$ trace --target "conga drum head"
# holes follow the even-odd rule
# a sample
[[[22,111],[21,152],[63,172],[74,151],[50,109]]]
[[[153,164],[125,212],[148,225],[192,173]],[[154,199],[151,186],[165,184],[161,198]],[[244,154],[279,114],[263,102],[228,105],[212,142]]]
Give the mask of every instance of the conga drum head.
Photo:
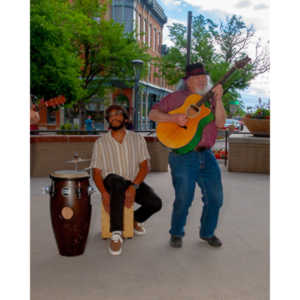
[[[89,178],[90,176],[86,171],[82,171],[68,170],[58,170],[60,171],[55,171],[50,174],[50,178],[69,179],[78,179]]]

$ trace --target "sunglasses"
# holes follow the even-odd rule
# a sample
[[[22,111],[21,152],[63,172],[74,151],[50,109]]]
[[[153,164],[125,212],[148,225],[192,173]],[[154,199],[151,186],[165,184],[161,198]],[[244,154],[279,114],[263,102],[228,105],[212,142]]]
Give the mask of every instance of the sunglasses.
[[[111,112],[108,114],[108,118],[115,116],[123,115],[123,112],[119,110],[113,112]]]

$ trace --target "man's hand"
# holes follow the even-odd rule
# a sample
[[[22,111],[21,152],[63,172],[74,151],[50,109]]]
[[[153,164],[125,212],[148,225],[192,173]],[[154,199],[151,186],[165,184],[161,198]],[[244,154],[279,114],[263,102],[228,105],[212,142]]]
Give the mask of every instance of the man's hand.
[[[188,121],[188,117],[184,114],[173,114],[172,116],[171,114],[173,122],[182,127],[186,125]]]
[[[110,213],[110,195],[109,193],[105,191],[105,192],[102,193],[102,200],[103,206],[105,210],[109,215]]]
[[[217,102],[218,101],[222,101],[223,92],[223,88],[221,84],[218,84],[212,91],[214,92],[214,96]]]
[[[134,186],[130,185],[127,189],[125,193],[125,205],[128,209],[129,208],[133,205],[135,199],[136,191]]]

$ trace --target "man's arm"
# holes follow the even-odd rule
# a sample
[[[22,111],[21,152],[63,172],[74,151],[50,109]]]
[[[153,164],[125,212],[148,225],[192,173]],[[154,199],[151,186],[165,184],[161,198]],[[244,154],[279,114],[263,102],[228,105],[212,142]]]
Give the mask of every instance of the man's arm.
[[[152,109],[149,114],[149,119],[155,122],[169,122],[176,123],[180,126],[183,126],[187,124],[188,118],[183,114],[170,114],[159,111],[161,110],[156,109]]]
[[[148,173],[149,171],[148,163],[147,160],[145,160],[139,164],[139,171],[137,175],[133,181],[133,183],[138,185],[141,184]],[[133,205],[135,199],[136,191],[135,187],[132,185],[130,185],[126,191],[125,194],[125,206],[129,208]]]
[[[99,191],[101,192],[103,205],[107,213],[111,212],[110,211],[110,195],[105,188],[102,176],[101,170],[97,168],[93,168],[93,178],[96,185]]]
[[[40,117],[38,112],[37,112],[32,108],[30,108],[30,125],[32,125],[36,124],[40,121]]]
[[[213,89],[214,93],[214,97],[216,101],[215,112],[215,121],[216,127],[221,128],[223,128],[226,120],[227,115],[224,107],[222,99],[223,93],[223,89],[221,85],[218,85]]]
[[[134,184],[138,184],[138,185],[143,182],[144,179],[149,172],[149,169],[147,160],[145,160],[139,164],[139,171],[136,177],[133,181]]]

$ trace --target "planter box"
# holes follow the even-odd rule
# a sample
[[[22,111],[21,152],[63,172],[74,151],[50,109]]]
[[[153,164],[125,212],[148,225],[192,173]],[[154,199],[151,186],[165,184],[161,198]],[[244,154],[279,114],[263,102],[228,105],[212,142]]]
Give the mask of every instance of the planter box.
[[[240,172],[263,173],[268,174],[270,171],[270,137],[259,137],[239,135],[234,135],[229,138],[229,149],[228,170],[234,172]]]
[[[74,164],[65,162],[73,159],[74,152],[77,152],[82,159],[91,159],[94,142],[100,137],[96,135],[49,135],[47,136],[31,136],[30,141],[31,142],[30,149],[31,154],[30,157],[30,172],[32,177],[47,177],[52,172],[58,170],[74,170]],[[151,171],[166,172],[168,171],[168,157],[169,151],[159,143],[157,138],[145,136],[150,156]],[[78,164],[79,169],[89,168],[89,162],[83,162]]]
[[[255,136],[259,136],[268,137],[270,136],[270,120],[268,119],[259,119],[247,118],[243,118],[243,121],[244,123],[252,134]]]

